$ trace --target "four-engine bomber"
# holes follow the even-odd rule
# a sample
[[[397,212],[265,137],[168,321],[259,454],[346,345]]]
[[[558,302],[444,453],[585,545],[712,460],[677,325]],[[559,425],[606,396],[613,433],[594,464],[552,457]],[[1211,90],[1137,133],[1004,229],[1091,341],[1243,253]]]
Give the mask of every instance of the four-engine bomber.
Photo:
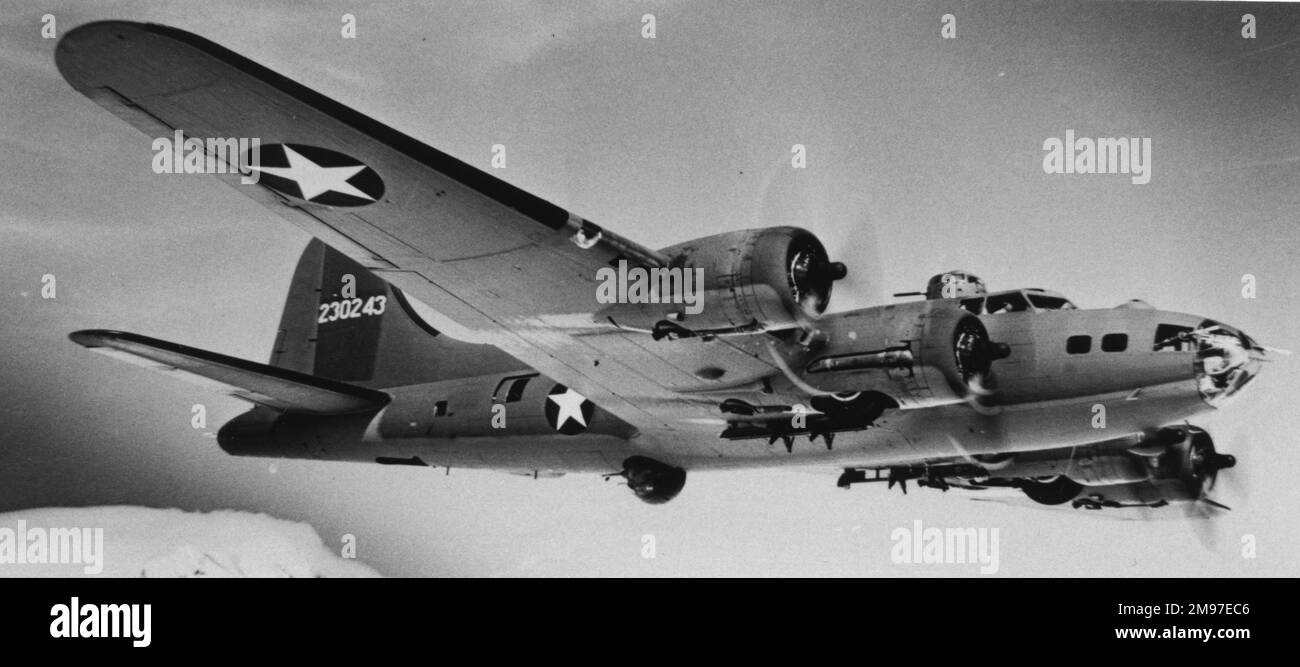
[[[1163,311],[1136,300],[1105,309],[1082,309],[1059,293],[1032,288],[990,292],[978,277],[960,270],[938,274],[911,300],[828,315],[833,284],[848,273],[811,231],[792,226],[723,232],[660,249],[648,248],[498,179],[193,34],[158,25],[103,21],[70,31],[57,46],[57,67],[74,89],[152,136],[261,137],[266,161],[214,176],[313,236],[293,274],[270,363],[257,363],[130,333],[90,329],[70,335],[78,344],[216,387],[256,405],[220,429],[219,446],[233,455],[341,460],[397,465],[490,468],[543,477],[577,471],[622,476],[635,494],[651,504],[669,501],[683,489],[688,471],[769,466],[821,466],[838,470],[840,487],[870,482],[983,492],[1008,488],[1037,503],[1095,509],[1181,504],[1200,511],[1223,507],[1209,496],[1219,473],[1235,464],[1193,420],[1225,405],[1256,377],[1270,351],[1234,327],[1206,317]]]

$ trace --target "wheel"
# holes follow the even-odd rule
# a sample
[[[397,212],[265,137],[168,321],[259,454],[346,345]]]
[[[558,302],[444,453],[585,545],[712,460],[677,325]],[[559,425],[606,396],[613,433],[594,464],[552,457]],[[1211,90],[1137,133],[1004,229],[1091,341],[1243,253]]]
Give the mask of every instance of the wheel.
[[[1021,488],[1030,499],[1038,503],[1046,505],[1059,505],[1074,499],[1084,487],[1066,476],[1059,475],[1048,479],[1027,480],[1022,483]]]

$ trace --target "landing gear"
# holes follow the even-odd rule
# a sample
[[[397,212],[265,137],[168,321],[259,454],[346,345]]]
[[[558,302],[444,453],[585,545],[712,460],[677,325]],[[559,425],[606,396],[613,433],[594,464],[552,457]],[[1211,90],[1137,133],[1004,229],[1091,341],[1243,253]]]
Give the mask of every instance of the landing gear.
[[[633,456],[623,461],[623,471],[607,477],[620,476],[626,479],[628,486],[639,499],[649,504],[663,504],[676,497],[685,485],[686,473],[684,469],[662,463],[646,457]]]
[[[1043,505],[1059,505],[1071,501],[1079,494],[1083,487],[1079,484],[1066,476],[1059,475],[1049,479],[1039,480],[1025,480],[1020,485],[1020,489],[1032,500]]]

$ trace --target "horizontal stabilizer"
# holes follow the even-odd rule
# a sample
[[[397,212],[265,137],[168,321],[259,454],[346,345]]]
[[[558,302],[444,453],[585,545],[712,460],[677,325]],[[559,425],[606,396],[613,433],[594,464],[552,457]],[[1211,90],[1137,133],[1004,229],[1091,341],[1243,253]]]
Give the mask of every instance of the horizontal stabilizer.
[[[387,394],[369,389],[130,333],[106,330],[82,330],[68,335],[71,340],[94,351],[214,389],[223,393],[274,409],[294,413],[323,415],[346,414],[376,410],[386,405],[390,399]]]

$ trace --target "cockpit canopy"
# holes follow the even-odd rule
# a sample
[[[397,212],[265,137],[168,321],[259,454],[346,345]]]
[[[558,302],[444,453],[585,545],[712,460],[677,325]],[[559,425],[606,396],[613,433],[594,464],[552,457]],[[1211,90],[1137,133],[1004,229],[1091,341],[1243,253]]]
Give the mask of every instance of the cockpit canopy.
[[[1035,288],[1009,290],[981,296],[964,299],[959,303],[963,308],[976,315],[997,314],[1012,312],[1037,312],[1078,309],[1076,305],[1059,293]]]

